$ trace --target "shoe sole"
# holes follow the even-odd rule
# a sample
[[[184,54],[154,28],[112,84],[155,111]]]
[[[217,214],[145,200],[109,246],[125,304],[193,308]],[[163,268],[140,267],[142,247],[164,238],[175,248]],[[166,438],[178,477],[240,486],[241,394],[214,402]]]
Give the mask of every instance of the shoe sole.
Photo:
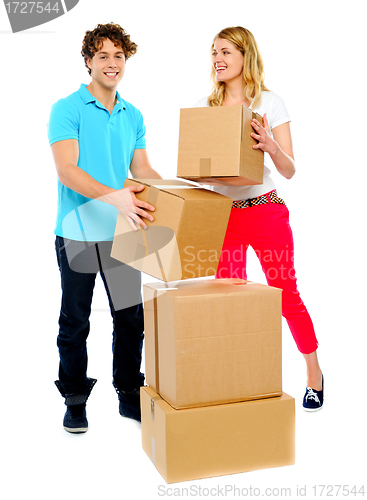
[[[69,428],[64,426],[64,428],[67,432],[72,433],[83,433],[87,432],[88,428],[88,427],[73,428]]]
[[[303,410],[307,412],[312,412],[319,411],[324,407],[322,406],[318,408],[315,408],[311,409],[303,407]]]
[[[128,418],[136,421],[140,423],[141,423],[141,418],[140,414],[139,416],[129,413],[127,414],[119,412],[120,416],[124,418]]]
[[[121,417],[126,418],[133,420],[134,420],[139,423],[141,423],[141,419],[136,418],[132,416],[129,416],[120,414]]]

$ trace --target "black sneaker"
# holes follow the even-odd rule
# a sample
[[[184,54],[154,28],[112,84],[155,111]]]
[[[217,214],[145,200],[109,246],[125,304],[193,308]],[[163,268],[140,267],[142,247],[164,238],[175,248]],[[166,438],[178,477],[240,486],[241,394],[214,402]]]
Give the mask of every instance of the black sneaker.
[[[64,428],[67,432],[74,433],[83,433],[87,432],[88,428],[88,423],[86,415],[86,403],[83,404],[68,406],[64,417],[63,424]]]
[[[306,392],[303,401],[303,409],[306,411],[311,412],[320,410],[322,408],[324,400],[324,378],[322,374],[322,388],[320,392],[309,387],[306,388]]]
[[[64,429],[68,432],[75,433],[85,433],[88,429],[88,423],[86,415],[86,403],[94,386],[97,381],[96,379],[88,378],[88,386],[86,394],[65,394],[62,389],[59,381],[55,381],[55,384],[59,390],[63,397],[65,397],[65,404],[67,407],[63,422]]]
[[[117,391],[119,399],[119,412],[121,416],[133,419],[141,422],[140,396],[140,388],[130,392],[125,392],[118,390]]]

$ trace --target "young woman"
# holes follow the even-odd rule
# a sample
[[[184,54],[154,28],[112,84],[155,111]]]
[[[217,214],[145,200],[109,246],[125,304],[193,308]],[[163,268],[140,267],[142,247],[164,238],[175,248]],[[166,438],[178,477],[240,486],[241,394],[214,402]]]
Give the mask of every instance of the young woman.
[[[270,171],[265,165],[263,184],[254,186],[211,186],[211,189],[233,198],[233,205],[216,278],[240,277],[246,280],[246,251],[249,245],[253,248],[260,261],[269,285],[283,289],[282,314],[286,319],[299,351],[303,354],[307,367],[307,388],[303,400],[303,408],[307,411],[320,410],[323,404],[323,376],[318,362],[317,353],[318,344],[311,319],[297,289],[294,265],[292,232],[289,223],[289,212],[283,200],[277,196],[274,183],[269,175]],[[256,42],[251,32],[242,27],[232,27],[223,30],[215,36],[212,46],[212,69],[211,73],[213,88],[211,95],[199,101],[196,106],[215,106],[244,105],[263,116],[263,125],[255,119],[251,123],[254,130],[251,136],[259,142],[252,147],[269,154],[279,173],[289,180],[295,174],[295,166],[290,128],[290,119],[283,101],[279,96],[267,89],[264,83],[263,62]]]

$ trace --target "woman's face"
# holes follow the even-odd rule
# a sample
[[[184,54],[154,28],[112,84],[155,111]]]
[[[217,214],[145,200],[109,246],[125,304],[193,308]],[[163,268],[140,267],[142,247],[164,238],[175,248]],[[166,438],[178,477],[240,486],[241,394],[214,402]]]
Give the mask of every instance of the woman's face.
[[[225,39],[219,38],[215,40],[212,55],[212,63],[215,73],[217,81],[224,82],[229,82],[242,77],[244,58],[243,54],[232,43]]]

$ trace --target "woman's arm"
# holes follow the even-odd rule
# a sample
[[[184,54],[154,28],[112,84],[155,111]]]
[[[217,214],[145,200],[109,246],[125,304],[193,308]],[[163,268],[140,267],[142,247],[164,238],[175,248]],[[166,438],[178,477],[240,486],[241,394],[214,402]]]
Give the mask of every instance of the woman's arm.
[[[270,130],[266,116],[266,114],[263,115],[264,127],[255,119],[252,120],[251,125],[257,133],[251,133],[252,137],[259,141],[258,144],[254,145],[252,149],[260,149],[265,152],[269,153],[270,156],[280,174],[288,179],[292,178],[295,173],[295,163],[294,159],[292,141],[289,122],[280,125],[272,129],[273,137],[271,137]]]

